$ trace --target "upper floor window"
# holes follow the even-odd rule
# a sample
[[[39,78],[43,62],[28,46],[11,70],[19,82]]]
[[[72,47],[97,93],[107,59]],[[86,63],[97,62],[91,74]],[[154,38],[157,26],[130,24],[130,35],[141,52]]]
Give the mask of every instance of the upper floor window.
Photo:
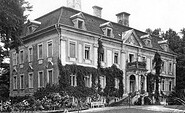
[[[47,83],[52,84],[53,84],[53,69],[48,69],[47,72]]]
[[[133,62],[134,60],[134,54],[129,54],[129,62]]]
[[[162,67],[161,68],[162,72],[165,72],[165,61],[162,62]]]
[[[52,57],[53,51],[53,46],[52,41],[48,41],[47,44],[47,57]]]
[[[81,12],[79,13],[78,13],[74,15],[71,16],[70,18],[71,18],[75,28],[86,30],[85,23],[85,18],[82,12]]]
[[[17,89],[17,75],[14,75],[13,78],[13,89]]]
[[[19,57],[20,64],[24,63],[24,51],[22,49],[19,53],[20,56]]]
[[[73,86],[77,86],[77,80],[76,75],[70,75],[70,85]]]
[[[85,86],[87,87],[91,87],[91,75],[88,75],[84,77]]]
[[[28,80],[29,78],[28,82],[29,82],[28,86],[29,88],[33,88],[33,81],[34,77],[33,76],[33,72],[32,72],[28,74]]]
[[[89,60],[90,58],[90,46],[86,45],[85,46],[85,59]]]
[[[168,68],[169,72],[172,72],[172,64],[173,63],[169,62],[169,70]]]
[[[28,50],[28,60],[29,62],[33,61],[33,47],[29,47]]]
[[[162,91],[166,90],[165,89],[165,83],[163,79],[161,83],[162,87]]]
[[[17,54],[18,53],[14,52],[12,54],[12,61],[13,65],[17,65]]]
[[[118,64],[118,52],[115,52],[114,55],[114,63],[117,64]]]
[[[69,49],[70,47],[70,56],[71,58],[75,58],[76,56],[76,48],[75,50],[76,46],[76,43],[74,42],[70,42],[69,47],[70,45]]]
[[[42,59],[43,57],[43,44],[38,44],[38,59]]]
[[[24,75],[20,75],[20,89],[24,89]]]
[[[39,71],[38,74],[38,86],[39,88],[44,86],[44,72],[43,71]]]

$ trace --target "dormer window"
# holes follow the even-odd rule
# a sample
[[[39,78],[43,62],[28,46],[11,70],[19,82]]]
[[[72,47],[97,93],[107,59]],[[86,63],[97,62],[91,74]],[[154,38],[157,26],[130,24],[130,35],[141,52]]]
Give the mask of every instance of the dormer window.
[[[78,13],[70,17],[71,18],[75,28],[86,30],[85,24],[85,20],[84,22],[85,18],[82,12],[81,12],[79,13]]]
[[[78,21],[78,27],[79,29],[83,29],[83,21],[79,20]]]
[[[168,41],[166,40],[165,40],[158,41],[158,45],[159,43],[161,47],[164,51],[168,51],[168,47],[169,49],[168,45]]]
[[[146,39],[144,40],[145,46],[149,47],[152,47],[151,40],[150,39]]]
[[[107,32],[106,36],[110,37],[111,35],[111,29],[107,28]]]
[[[111,22],[107,22],[105,23],[100,25],[100,27],[102,30],[105,36],[110,37],[114,38],[112,37],[114,37],[113,32],[113,28],[112,30],[113,26]]]
[[[27,30],[27,35],[31,34],[32,33],[38,28],[41,23],[41,22],[36,21],[34,20],[35,21],[28,20],[28,21],[27,25],[28,23]]]

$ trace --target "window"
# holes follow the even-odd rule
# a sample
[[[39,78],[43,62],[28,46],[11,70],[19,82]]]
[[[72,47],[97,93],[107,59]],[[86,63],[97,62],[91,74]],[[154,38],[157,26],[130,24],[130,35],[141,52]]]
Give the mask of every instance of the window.
[[[17,65],[17,53],[15,52],[13,52],[12,57],[13,62],[12,60],[13,64],[13,65]]]
[[[147,47],[151,47],[151,40],[147,39],[145,40],[145,44]]]
[[[115,78],[115,88],[118,89],[119,89],[119,79],[117,78]]]
[[[53,70],[52,69],[48,69],[47,72],[47,83],[52,84],[53,84]]]
[[[169,81],[169,91],[172,91],[172,81]]]
[[[39,88],[44,86],[44,82],[43,84],[44,80],[43,82],[44,78],[43,80],[44,75],[43,71],[39,71],[38,74],[38,86]]]
[[[47,44],[47,48],[48,46],[47,51],[47,55],[48,57],[52,57],[53,51],[52,41],[49,41]]]
[[[114,53],[114,63],[117,64],[118,64],[118,53],[116,53],[118,52]]]
[[[170,61],[169,65],[169,69],[168,69],[171,74],[172,70],[172,63]]]
[[[71,86],[77,86],[76,79],[76,75],[70,75],[70,82]]]
[[[13,78],[13,89],[17,89],[17,75],[14,75]]]
[[[79,29],[83,29],[83,21],[79,20],[78,21],[78,27]]]
[[[165,72],[165,61],[162,62],[162,67],[161,68],[162,72]]]
[[[29,81],[28,79],[29,83],[29,86],[27,87],[32,88],[33,88],[33,73],[32,72],[28,74],[28,77]]]
[[[84,78],[85,86],[87,87],[91,87],[91,75],[86,76]]]
[[[85,59],[88,59],[89,61],[90,57],[90,46],[85,46]]]
[[[129,62],[133,62],[134,60],[134,54],[129,54]]]
[[[38,46],[38,59],[42,59],[43,57],[43,46],[44,45],[40,44]]]
[[[33,61],[33,47],[29,47],[28,50],[28,60],[29,62]]]
[[[24,75],[20,75],[20,89],[24,89]]]
[[[70,58],[75,58],[76,54],[76,48],[75,50],[76,43],[74,42],[70,42],[69,46],[70,45],[69,49],[70,47]]]
[[[106,85],[106,77],[104,76],[100,76],[100,82],[101,88],[103,88],[104,89]]]
[[[19,58],[20,64],[24,63],[24,53],[22,49],[19,54],[20,55],[19,57],[20,59]]]
[[[110,37],[111,35],[111,29],[107,28],[107,32],[106,36]]]
[[[163,79],[161,83],[162,87],[162,91],[166,90],[165,89],[165,83]]]

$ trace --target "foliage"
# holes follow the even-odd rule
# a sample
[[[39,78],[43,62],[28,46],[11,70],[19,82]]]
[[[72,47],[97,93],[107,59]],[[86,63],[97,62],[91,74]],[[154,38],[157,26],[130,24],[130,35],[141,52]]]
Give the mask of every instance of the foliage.
[[[106,86],[104,90],[106,96],[112,96],[121,97],[123,94],[123,81],[122,83],[123,78],[123,74],[122,70],[118,69],[116,66],[117,65],[113,65],[110,67],[102,69],[102,70],[101,74],[106,76]],[[116,91],[115,86],[115,78],[118,78],[120,82],[119,83],[119,89],[120,90]]]
[[[3,42],[4,44],[5,42],[5,47],[6,49],[10,47],[10,40],[12,43],[12,45],[18,49],[18,47],[21,43],[21,40],[20,35],[21,35],[24,23],[26,20],[28,15],[24,15],[24,13],[27,9],[27,11],[31,11],[32,6],[30,6],[30,4],[24,0],[0,0],[0,31],[1,37],[0,37]]]

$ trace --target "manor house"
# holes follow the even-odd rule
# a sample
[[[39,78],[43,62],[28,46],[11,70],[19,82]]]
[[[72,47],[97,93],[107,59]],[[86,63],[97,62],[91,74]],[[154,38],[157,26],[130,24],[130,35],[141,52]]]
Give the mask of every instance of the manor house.
[[[10,49],[10,96],[22,96],[34,93],[38,88],[45,87],[47,83],[53,84],[58,83],[59,72],[58,63],[58,59],[60,59],[64,67],[67,64],[74,64],[89,67],[97,68],[98,50],[98,40],[102,40],[103,50],[101,57],[101,67],[111,67],[113,64],[123,71],[123,93],[126,94],[132,92],[144,90],[147,91],[147,74],[154,71],[152,61],[156,52],[160,53],[163,63],[161,73],[162,77],[159,90],[164,92],[165,94],[169,94],[172,90],[176,83],[176,54],[172,51],[170,49],[168,45],[168,41],[161,38],[133,28],[129,26],[129,18],[130,14],[126,12],[121,12],[116,14],[117,22],[114,22],[101,18],[102,8],[98,6],[92,6],[93,14],[88,14],[80,10],[81,8],[80,0],[68,0],[68,4],[44,15],[34,20],[29,20],[25,25],[25,26],[22,38],[24,45],[19,48],[19,53],[14,49]],[[87,87],[91,87],[92,76],[88,75],[87,76],[85,83]],[[102,88],[106,88],[106,76],[101,76],[100,81]],[[71,75],[71,85],[76,87],[77,83],[75,75]],[[115,87],[119,89],[119,80],[115,78]]]

